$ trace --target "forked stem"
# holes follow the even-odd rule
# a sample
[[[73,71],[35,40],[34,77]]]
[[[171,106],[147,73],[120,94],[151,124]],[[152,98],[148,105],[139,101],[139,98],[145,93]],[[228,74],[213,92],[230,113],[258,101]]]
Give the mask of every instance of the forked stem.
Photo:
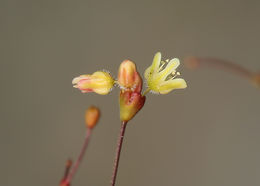
[[[92,129],[88,128],[86,132],[85,140],[82,148],[78,158],[77,160],[74,164],[66,180],[69,184],[70,183],[78,168],[83,158],[89,142],[92,131]]]
[[[127,122],[122,122],[121,126],[120,133],[118,140],[116,154],[114,164],[112,177],[111,182],[111,186],[115,186],[116,179],[117,175],[119,162],[122,146],[125,132],[126,128]]]

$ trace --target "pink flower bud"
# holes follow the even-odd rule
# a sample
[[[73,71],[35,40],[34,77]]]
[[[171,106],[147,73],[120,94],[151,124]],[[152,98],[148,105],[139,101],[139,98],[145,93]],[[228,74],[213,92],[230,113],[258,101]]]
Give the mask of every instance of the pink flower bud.
[[[86,125],[88,129],[89,128],[91,129],[95,127],[100,117],[100,111],[97,107],[93,106],[89,107],[86,111],[85,118]]]
[[[136,65],[131,61],[130,60],[126,60],[122,62],[119,68],[118,77],[118,83],[122,89],[131,90],[136,92],[140,92],[142,88],[142,80],[139,74],[136,69]]]
[[[82,75],[73,79],[72,84],[75,86],[72,86],[79,89],[83,92],[81,93],[94,92],[103,95],[108,94],[112,88],[114,84],[114,81],[110,74],[106,72],[101,71],[97,71],[91,75]]]

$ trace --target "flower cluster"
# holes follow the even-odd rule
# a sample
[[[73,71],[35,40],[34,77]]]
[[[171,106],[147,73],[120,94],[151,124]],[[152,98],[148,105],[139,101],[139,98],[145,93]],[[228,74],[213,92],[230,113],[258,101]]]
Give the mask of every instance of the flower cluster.
[[[160,52],[155,54],[152,65],[145,70],[144,76],[146,80],[148,88],[142,93],[143,80],[137,70],[135,63],[129,60],[126,60],[122,62],[119,68],[118,75],[118,79],[114,80],[111,75],[107,72],[102,71],[98,71],[90,75],[82,75],[73,79],[73,85],[84,93],[90,92],[94,92],[103,95],[105,95],[109,93],[114,85],[118,84],[120,88],[119,105],[120,103],[120,117],[121,121],[126,122],[132,119],[135,115],[143,106],[145,102],[145,97],[146,93],[150,92],[161,94],[166,94],[170,92],[175,89],[182,89],[187,87],[185,80],[181,78],[177,78],[175,77],[181,74],[175,70],[178,67],[180,63],[178,59],[176,58],[169,60],[162,61]]]

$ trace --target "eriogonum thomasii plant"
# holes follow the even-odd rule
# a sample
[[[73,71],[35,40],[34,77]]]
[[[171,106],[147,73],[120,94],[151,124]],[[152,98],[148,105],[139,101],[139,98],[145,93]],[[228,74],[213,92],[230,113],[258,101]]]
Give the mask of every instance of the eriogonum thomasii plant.
[[[98,71],[90,75],[82,75],[73,79],[73,85],[84,93],[90,92],[94,92],[103,95],[108,94],[112,88],[115,84],[119,85],[120,89],[119,99],[120,113],[120,119],[122,123],[117,147],[115,160],[113,173],[111,182],[111,186],[114,186],[115,184],[119,161],[122,144],[127,123],[140,111],[144,104],[146,99],[145,95],[150,91],[154,93],[162,94],[166,94],[170,92],[175,89],[182,89],[187,87],[185,80],[181,78],[177,78],[175,77],[181,74],[175,70],[178,67],[180,63],[178,59],[176,58],[169,60],[162,61],[160,52],[155,54],[152,65],[147,68],[144,75],[147,83],[147,89],[142,93],[143,80],[137,70],[135,63],[129,60],[123,61],[120,65],[118,73],[118,79],[114,80],[108,72]]]

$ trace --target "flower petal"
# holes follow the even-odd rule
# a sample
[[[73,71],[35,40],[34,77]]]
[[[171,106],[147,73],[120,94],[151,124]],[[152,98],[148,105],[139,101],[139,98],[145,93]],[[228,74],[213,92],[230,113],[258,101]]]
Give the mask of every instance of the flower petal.
[[[184,79],[180,78],[176,78],[176,79],[166,81],[160,85],[158,89],[160,94],[166,94],[175,89],[183,89],[187,87],[186,81]]]
[[[98,71],[90,75],[82,75],[73,79],[72,81],[73,85],[73,87],[77,88],[83,92],[84,93],[91,92],[95,92],[102,95],[108,94],[112,88],[114,84],[114,80],[113,79],[108,72]]]
[[[114,81],[110,75],[109,73],[100,71],[96,71],[98,72],[93,73],[92,78],[92,82],[90,86],[94,91],[95,92],[102,95],[108,94],[113,86],[114,82]]]
[[[76,84],[80,81],[84,79],[89,79],[90,77],[90,75],[81,75],[78,77],[73,78],[72,83],[72,84]]]
[[[151,66],[149,67],[145,70],[144,76],[147,81],[148,81],[149,77],[150,79],[151,73]]]
[[[153,73],[157,71],[158,69],[159,71],[159,68],[161,60],[161,53],[159,52],[157,52],[154,57],[153,62],[151,66],[150,74],[151,73]]]
[[[175,73],[176,68],[180,65],[179,59],[177,58],[173,58],[175,59],[171,59],[165,68],[165,69],[162,70],[158,75],[158,76],[161,80],[165,80],[169,74],[170,75],[171,73]]]

